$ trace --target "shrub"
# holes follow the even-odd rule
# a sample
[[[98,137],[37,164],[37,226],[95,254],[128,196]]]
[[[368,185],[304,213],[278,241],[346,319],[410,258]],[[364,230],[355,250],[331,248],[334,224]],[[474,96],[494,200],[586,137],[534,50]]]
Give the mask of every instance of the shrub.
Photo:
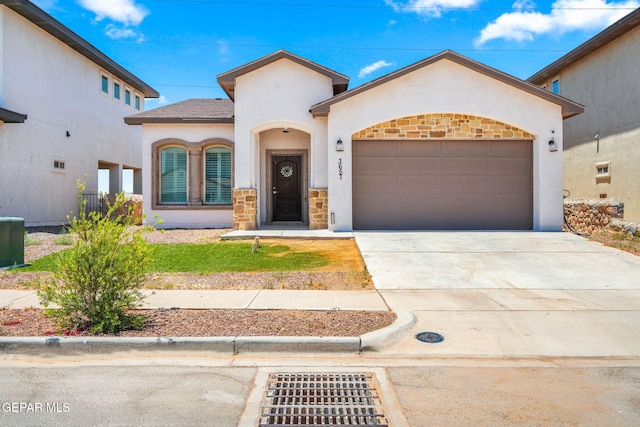
[[[70,219],[69,231],[76,237],[73,247],[61,253],[58,262],[58,267],[53,278],[41,285],[38,290],[38,296],[45,307],[55,304],[60,308],[48,311],[60,326],[67,328],[71,331],[81,331],[88,330],[92,333],[114,333],[126,329],[141,327],[143,323],[142,317],[129,314],[128,310],[139,307],[144,298],[140,290],[145,274],[145,266],[150,256],[149,248],[142,236],[144,228],[132,227],[132,216],[117,214],[126,203],[123,193],[117,195],[114,202],[108,204],[108,210],[104,216],[99,212],[87,212],[81,197],[86,185],[78,179],[78,197],[79,213],[77,218]]]

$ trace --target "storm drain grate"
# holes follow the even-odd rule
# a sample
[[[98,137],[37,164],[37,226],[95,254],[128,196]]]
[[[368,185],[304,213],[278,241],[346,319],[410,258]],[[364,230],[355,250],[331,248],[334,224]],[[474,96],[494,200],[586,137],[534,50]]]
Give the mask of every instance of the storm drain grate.
[[[259,422],[259,427],[292,426],[390,426],[379,391],[379,386],[373,373],[278,373],[269,375]]]

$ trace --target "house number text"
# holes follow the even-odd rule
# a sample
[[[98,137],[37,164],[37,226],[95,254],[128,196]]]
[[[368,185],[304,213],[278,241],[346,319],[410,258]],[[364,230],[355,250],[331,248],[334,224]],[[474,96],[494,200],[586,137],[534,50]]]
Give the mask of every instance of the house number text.
[[[342,158],[339,158],[338,162],[338,166],[339,178],[341,181],[343,178],[343,167]]]

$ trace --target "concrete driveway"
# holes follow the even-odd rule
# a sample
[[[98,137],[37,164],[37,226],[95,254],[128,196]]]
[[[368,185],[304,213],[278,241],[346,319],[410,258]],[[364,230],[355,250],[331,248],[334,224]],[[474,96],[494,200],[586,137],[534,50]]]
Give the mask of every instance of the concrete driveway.
[[[396,354],[470,357],[595,357],[640,357],[640,258],[569,233],[515,232],[356,232],[356,240],[377,288],[392,310],[411,310],[417,317],[416,324],[382,352]],[[414,339],[417,332],[437,332],[446,339],[438,344],[427,344]]]

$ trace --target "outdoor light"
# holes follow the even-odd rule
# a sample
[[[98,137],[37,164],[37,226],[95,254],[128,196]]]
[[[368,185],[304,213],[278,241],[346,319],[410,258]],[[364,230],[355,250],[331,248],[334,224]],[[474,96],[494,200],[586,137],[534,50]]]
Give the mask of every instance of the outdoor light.
[[[342,140],[340,139],[339,138],[336,144],[336,151],[344,151],[344,144]]]
[[[285,127],[282,132],[285,133],[289,133],[289,131],[288,127]]]
[[[555,131],[550,131],[552,132],[552,136],[548,143],[550,152],[554,152],[558,151],[558,148],[553,136],[554,132]]]

